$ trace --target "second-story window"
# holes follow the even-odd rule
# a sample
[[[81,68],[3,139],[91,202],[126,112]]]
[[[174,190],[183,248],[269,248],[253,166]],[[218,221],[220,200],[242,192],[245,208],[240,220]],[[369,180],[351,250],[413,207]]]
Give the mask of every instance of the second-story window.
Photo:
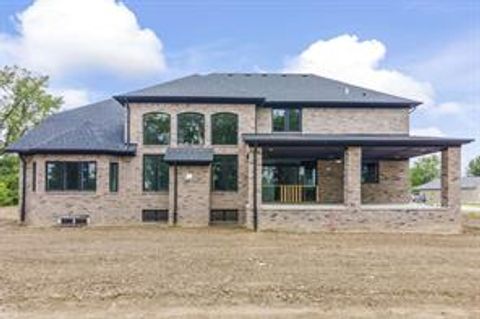
[[[233,113],[217,113],[211,116],[212,126],[211,132],[212,140],[212,144],[217,145],[236,145],[238,142],[238,116]]]
[[[143,116],[143,144],[148,145],[168,145],[170,142],[170,115],[164,113],[158,112],[153,113],[148,113]]]
[[[178,144],[193,144],[195,145],[200,144],[204,144],[204,130],[205,122],[204,115],[197,113],[190,112],[188,113],[184,113],[178,114],[177,120],[177,124]]]
[[[297,107],[298,108],[272,108],[272,128],[274,132],[301,132],[301,109]]]

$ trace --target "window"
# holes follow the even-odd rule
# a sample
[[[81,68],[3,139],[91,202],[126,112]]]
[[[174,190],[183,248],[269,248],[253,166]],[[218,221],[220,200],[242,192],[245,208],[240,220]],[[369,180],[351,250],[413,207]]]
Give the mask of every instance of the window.
[[[362,178],[362,183],[378,183],[379,181],[379,172],[378,163],[374,162],[376,163],[362,163],[362,173],[361,180]]]
[[[163,161],[163,155],[144,155],[143,162],[143,191],[161,191],[168,190],[169,180],[169,168],[168,164]]]
[[[237,155],[215,155],[213,160],[212,167],[212,182],[214,191],[236,191],[237,189],[238,162]]]
[[[236,145],[238,142],[238,115],[231,113],[218,113],[213,115],[212,116],[212,128],[211,132],[212,140],[212,144],[217,145]]]
[[[210,215],[210,223],[213,224],[236,223],[238,222],[238,211],[236,210],[211,210]]]
[[[58,223],[62,226],[84,226],[88,225],[89,220],[89,216],[87,215],[78,215],[74,216],[64,216],[59,218]]]
[[[109,188],[110,192],[118,192],[119,174],[119,164],[115,162],[111,162],[109,168]]]
[[[198,113],[183,113],[178,115],[178,144],[204,144],[204,124],[205,120],[203,115]]]
[[[148,113],[143,116],[143,143],[146,145],[168,145],[170,142],[170,115],[163,113],[158,112],[156,113]]]
[[[36,190],[36,162],[33,162],[32,167],[32,191],[35,192]]]
[[[272,124],[274,132],[297,132],[301,131],[301,108],[272,108],[272,120],[273,124]]]
[[[145,222],[168,222],[168,210],[143,210],[142,213],[142,221]]]
[[[96,191],[96,162],[46,162],[46,191]]]

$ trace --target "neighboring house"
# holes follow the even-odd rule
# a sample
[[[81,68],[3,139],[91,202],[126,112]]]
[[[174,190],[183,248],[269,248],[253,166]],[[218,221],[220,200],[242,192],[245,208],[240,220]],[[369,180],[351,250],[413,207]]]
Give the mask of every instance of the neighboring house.
[[[480,177],[473,177],[462,177],[460,182],[461,190],[461,204],[480,204]],[[416,186],[415,191],[421,194],[425,195],[426,202],[430,204],[440,204],[441,189],[441,179],[435,179],[435,180],[417,187]]]
[[[19,153],[23,162],[21,220],[33,225],[51,225],[59,223],[119,224],[155,221],[184,226],[206,226],[210,224],[231,222],[253,229],[316,231],[328,229],[381,229],[420,230],[434,226],[439,230],[451,230],[459,227],[460,165],[461,145],[472,141],[467,139],[409,136],[410,113],[421,103],[309,74],[216,74],[192,75],[51,116],[10,147],[7,151]],[[442,151],[443,207],[420,208],[411,206],[408,178],[409,158]]]

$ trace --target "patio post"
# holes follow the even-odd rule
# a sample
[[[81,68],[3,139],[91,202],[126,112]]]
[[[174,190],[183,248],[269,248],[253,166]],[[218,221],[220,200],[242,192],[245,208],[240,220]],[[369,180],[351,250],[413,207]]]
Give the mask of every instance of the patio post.
[[[346,206],[355,210],[360,208],[361,204],[361,164],[362,152],[361,147],[354,146],[350,146],[345,148],[344,155],[344,203]]]
[[[441,156],[441,203],[442,207],[447,207],[451,209],[452,213],[459,214],[461,205],[461,188],[460,184],[461,172],[461,147],[448,147],[442,151]]]

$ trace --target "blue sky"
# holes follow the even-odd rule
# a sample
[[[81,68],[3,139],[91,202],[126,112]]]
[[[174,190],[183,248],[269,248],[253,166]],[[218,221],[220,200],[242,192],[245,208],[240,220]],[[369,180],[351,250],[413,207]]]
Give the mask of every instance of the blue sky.
[[[119,93],[191,73],[219,71],[264,72],[310,72],[421,100],[426,104],[412,114],[412,132],[419,134],[470,137],[480,140],[480,1],[216,1],[91,0],[74,1],[56,0],[23,1],[4,0],[0,2],[0,64],[17,64],[51,75],[51,88],[54,93],[65,95],[66,107],[77,106]],[[480,153],[480,141],[464,148],[464,162]]]

